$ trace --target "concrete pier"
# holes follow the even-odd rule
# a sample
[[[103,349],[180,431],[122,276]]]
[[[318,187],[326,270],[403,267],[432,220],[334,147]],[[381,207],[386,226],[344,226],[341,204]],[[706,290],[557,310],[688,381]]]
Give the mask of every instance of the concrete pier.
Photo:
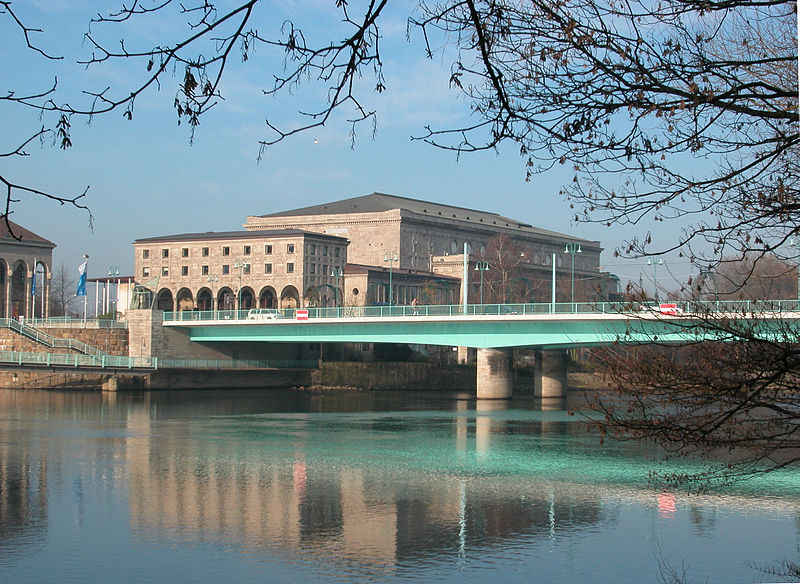
[[[565,349],[536,350],[536,372],[535,395],[542,398],[562,398],[566,396],[567,386],[567,354]]]
[[[477,352],[477,399],[507,399],[511,397],[513,388],[512,349],[488,349],[480,348]]]

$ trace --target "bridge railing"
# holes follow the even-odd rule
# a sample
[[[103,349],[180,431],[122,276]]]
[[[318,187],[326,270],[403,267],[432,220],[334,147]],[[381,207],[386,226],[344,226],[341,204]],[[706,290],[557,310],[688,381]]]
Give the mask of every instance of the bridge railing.
[[[295,360],[285,359],[251,360],[225,359],[214,360],[192,359],[163,359],[155,357],[136,357],[105,355],[97,356],[74,354],[30,352],[0,351],[0,364],[25,366],[70,367],[88,369],[215,369],[237,370],[248,369],[309,369],[318,367],[318,360]]]
[[[413,306],[407,305],[355,306],[306,308],[302,314],[302,318],[363,318],[451,316],[507,316],[518,315],[624,313],[659,313],[665,310],[661,303],[649,302],[598,302],[481,304],[424,305]],[[668,302],[675,305],[676,313],[698,314],[713,313],[800,312],[800,300],[723,300],[718,301],[686,301]],[[163,318],[164,322],[174,322],[232,320],[241,320],[267,322],[274,320],[298,320],[298,309],[276,309],[268,314],[251,312],[246,310],[190,311],[165,312]]]
[[[125,368],[129,369],[136,368],[157,368],[158,359],[154,357],[136,357],[105,355],[97,356],[93,355],[31,352],[0,351],[0,363],[22,365],[66,366],[78,368]]]

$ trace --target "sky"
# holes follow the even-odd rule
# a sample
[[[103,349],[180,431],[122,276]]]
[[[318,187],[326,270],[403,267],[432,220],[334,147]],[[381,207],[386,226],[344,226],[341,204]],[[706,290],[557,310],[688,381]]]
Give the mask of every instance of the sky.
[[[393,194],[498,213],[542,228],[602,242],[601,265],[626,281],[640,279],[651,288],[654,272],[645,260],[623,260],[613,257],[614,249],[634,233],[630,229],[572,222],[573,212],[558,190],[573,177],[560,166],[526,182],[524,162],[512,148],[458,156],[410,138],[422,134],[427,123],[440,128],[467,118],[469,103],[449,86],[449,61],[440,55],[427,60],[417,36],[406,41],[405,13],[389,13],[381,40],[387,90],[379,95],[367,88],[364,104],[378,113],[375,133],[369,122],[359,127],[353,145],[345,115],[338,115],[324,127],[297,135],[269,148],[258,162],[259,140],[268,137],[265,119],[285,127],[298,120],[297,110],[311,110],[326,99],[322,87],[307,83],[278,99],[262,94],[282,64],[282,55],[260,48],[247,64],[232,60],[222,86],[223,99],[201,121],[192,141],[186,124],[178,126],[173,104],[178,77],[167,77],[160,90],[149,91],[138,99],[131,122],[124,119],[120,110],[88,121],[74,118],[71,130],[73,147],[63,151],[49,142],[27,146],[27,157],[0,157],[0,174],[21,185],[64,195],[77,194],[90,187],[83,202],[91,208],[92,226],[86,212],[25,194],[14,207],[11,219],[55,243],[54,266],[78,267],[83,254],[89,254],[89,277],[104,277],[113,265],[124,275],[132,274],[134,239],[182,233],[241,229],[247,215],[261,215],[376,192]],[[37,46],[64,59],[53,62],[26,48],[20,31],[5,14],[0,14],[0,52],[11,57],[0,60],[1,94],[39,91],[58,79],[58,101],[74,104],[87,101],[82,89],[127,91],[145,73],[143,63],[106,63],[88,68],[75,63],[91,51],[83,38],[95,13],[117,6],[116,2],[29,0],[12,5],[26,25],[43,31],[31,34]],[[341,17],[328,0],[289,1],[259,4],[255,21],[262,36],[278,35],[281,24],[290,18],[300,21],[310,38],[319,38],[335,29]],[[122,33],[128,49],[149,48],[185,32],[178,21],[163,16],[115,27],[92,25],[91,32],[110,41]],[[43,124],[37,112],[0,101],[0,153],[12,150]],[[691,266],[676,257],[667,257],[656,273],[659,286],[674,289],[691,275]],[[642,225],[640,235],[653,228],[655,245],[667,245],[680,228],[675,225]]]

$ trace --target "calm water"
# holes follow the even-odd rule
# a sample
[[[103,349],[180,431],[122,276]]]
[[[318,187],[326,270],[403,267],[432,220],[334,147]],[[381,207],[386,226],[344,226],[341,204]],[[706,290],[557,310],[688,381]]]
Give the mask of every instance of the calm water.
[[[0,391],[0,582],[493,582],[659,582],[659,557],[686,571],[690,582],[779,582],[751,567],[796,558],[800,536],[800,473],[784,473],[709,495],[696,496],[660,490],[647,483],[650,455],[642,446],[600,443],[578,419],[529,401],[484,406],[455,395],[354,393],[230,392],[119,394]]]

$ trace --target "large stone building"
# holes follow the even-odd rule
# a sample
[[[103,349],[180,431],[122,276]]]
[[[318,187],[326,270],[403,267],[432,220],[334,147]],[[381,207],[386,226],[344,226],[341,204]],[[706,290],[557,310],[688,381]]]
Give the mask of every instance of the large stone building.
[[[550,301],[554,260],[557,281],[557,301],[570,301],[573,282],[577,282],[575,300],[589,300],[605,282],[599,268],[601,248],[599,241],[590,241],[543,229],[493,213],[380,193],[265,215],[248,217],[244,227],[249,230],[298,228],[348,238],[348,262],[368,266],[386,266],[391,263],[403,273],[433,275],[436,289],[444,288],[446,292],[436,300],[452,301],[454,294],[457,302],[464,264],[464,246],[466,242],[470,302],[479,302],[481,271],[475,269],[480,261],[488,261],[490,269],[498,258],[497,237],[502,234],[513,240],[516,258],[506,258],[519,285],[514,301]],[[404,281],[398,280],[392,295],[398,303],[406,303],[407,296],[400,289]],[[452,281],[443,281],[442,277],[459,279],[454,289]],[[378,290],[384,288],[376,282],[372,287]],[[368,298],[367,303],[373,302],[381,298]],[[396,263],[385,261],[397,257]],[[568,247],[573,253],[564,252]]]
[[[462,280],[466,267],[469,302],[550,302],[553,280],[557,280],[557,301],[589,300],[603,281],[598,265],[601,249],[599,242],[574,238],[491,213],[385,194],[376,193],[315,206],[247,218],[244,231],[195,233],[141,239],[134,241],[136,280],[153,292],[155,305],[163,310],[278,308],[345,305],[410,304],[414,298],[425,304],[458,303],[462,297]],[[502,291],[496,282],[504,278]],[[484,298],[483,276],[487,279]]]
[[[55,244],[19,225],[10,221],[0,220],[0,317],[7,318],[23,316],[28,317],[49,317],[50,287],[52,272],[52,254]]]

